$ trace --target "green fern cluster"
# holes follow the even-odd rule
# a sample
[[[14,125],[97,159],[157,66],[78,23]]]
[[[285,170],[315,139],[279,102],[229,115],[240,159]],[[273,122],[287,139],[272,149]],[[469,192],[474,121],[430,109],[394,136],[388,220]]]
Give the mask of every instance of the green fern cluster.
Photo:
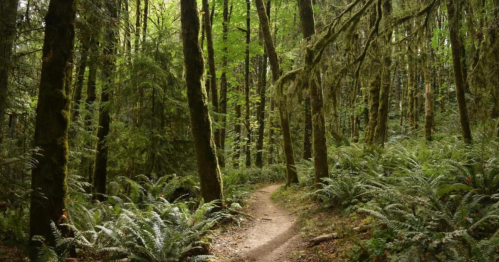
[[[185,204],[172,204],[165,200],[159,200],[145,208],[140,208],[132,202],[125,202],[115,197],[108,203],[100,203],[91,208],[80,206],[70,211],[72,223],[68,225],[72,230],[74,237],[63,237],[57,228],[53,227],[53,231],[56,238],[57,244],[55,249],[42,248],[40,254],[44,261],[64,261],[70,247],[76,247],[79,254],[96,261],[111,261],[126,258],[132,261],[178,261],[186,257],[196,249],[201,249],[205,244],[202,240],[202,236],[206,234],[223,215],[211,212],[215,205],[211,203],[201,205],[192,213]]]
[[[359,242],[362,252],[367,252],[370,259],[388,259],[392,261],[497,261],[499,256],[499,159],[495,155],[497,143],[491,141],[486,148],[479,144],[469,147],[463,144],[446,141],[437,141],[432,144],[418,143],[408,141],[389,146],[385,149],[362,148],[357,146],[336,149],[331,155],[335,163],[331,177],[324,180],[322,189],[315,192],[326,204],[342,207],[349,212],[356,210],[374,219],[372,225],[376,230],[386,232],[381,236]],[[379,242],[384,245],[376,245],[378,249],[369,248],[370,244]]]

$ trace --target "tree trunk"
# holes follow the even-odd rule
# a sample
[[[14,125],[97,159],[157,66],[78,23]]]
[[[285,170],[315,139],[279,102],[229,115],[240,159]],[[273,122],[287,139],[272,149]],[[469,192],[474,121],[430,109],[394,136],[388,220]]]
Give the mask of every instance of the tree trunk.
[[[203,0],[204,23],[206,35],[208,56],[209,72],[209,78],[210,82],[212,103],[214,112],[216,115],[219,111],[218,94],[217,88],[216,73],[215,59],[213,39],[212,30],[212,26],[210,16],[210,12],[208,0]],[[220,149],[220,130],[215,130],[214,134],[215,140],[216,149]]]
[[[88,39],[84,39],[82,42],[80,62],[78,68],[77,80],[75,84],[75,88],[73,98],[74,104],[72,119],[73,122],[77,120],[79,116],[80,103],[82,98],[82,93],[85,73],[87,65],[88,57],[89,43]]]
[[[105,40],[105,45],[103,51],[103,79],[104,85],[101,91],[101,98],[99,110],[99,127],[97,135],[98,139],[97,150],[95,161],[94,179],[93,183],[95,192],[94,199],[101,201],[106,200],[107,176],[108,150],[106,143],[106,139],[109,133],[111,120],[108,102],[110,101],[109,94],[114,83],[115,73],[116,68],[115,61],[115,49],[117,41],[117,26],[118,22],[116,2],[113,0],[106,0],[105,3],[106,8],[110,16],[110,23],[106,25]]]
[[[140,49],[140,33],[141,27],[140,23],[141,17],[141,11],[140,13],[141,7],[141,0],[136,0],[136,14],[135,33],[135,51],[137,54]]]
[[[313,135],[312,132],[312,124],[311,105],[310,96],[304,98],[304,113],[305,117],[304,130],[303,153],[303,159],[307,160],[311,160],[312,158],[312,143],[311,139]]]
[[[91,37],[89,60],[89,73],[87,81],[87,87],[85,105],[85,109],[88,111],[85,117],[85,130],[93,135],[93,131],[92,120],[94,116],[94,111],[95,107],[94,103],[96,100],[96,84],[98,64],[99,50],[99,43]],[[93,157],[89,157],[85,156],[82,160],[82,166],[84,171],[84,175],[88,177],[88,182],[93,185],[93,173],[94,161]],[[93,144],[90,140],[87,145],[87,148],[93,148]]]
[[[147,31],[148,18],[149,0],[144,0],[144,8],[143,23],[142,44],[142,49],[144,52],[145,47]]]
[[[281,121],[281,125],[284,141],[284,151],[286,159],[287,173],[288,177],[287,184],[297,183],[298,179],[294,159],[294,155],[288,118],[289,118],[286,108],[286,101],[281,101],[279,105],[279,113]],[[255,0],[257,10],[264,38],[265,45],[267,50],[274,83],[280,78],[280,74],[278,58],[271,35],[269,25],[269,20],[264,5],[263,0]]]
[[[223,0],[223,38],[224,45],[222,51],[222,73],[220,81],[220,112],[222,115],[222,128],[220,132],[220,145],[221,153],[217,156],[219,156],[219,162],[221,167],[225,167],[225,141],[226,137],[227,115],[227,84],[228,86],[227,80],[228,54],[227,41],[228,33],[229,13],[229,9],[228,5],[230,0]]]
[[[257,111],[257,115],[259,127],[258,132],[258,138],[256,148],[256,166],[262,168],[263,166],[263,146],[264,142],[265,120],[266,94],[267,80],[267,61],[268,57],[266,48],[264,47],[264,52],[260,62],[259,81],[259,85],[258,92],[260,96],[260,101],[258,105]],[[271,1],[267,1],[267,14],[270,20],[270,9]],[[263,43],[263,33],[260,28],[260,44],[264,45]]]
[[[379,105],[380,97],[380,92],[381,78],[379,73],[375,72],[375,76],[370,83],[369,92],[370,92],[369,99],[369,111],[370,113],[368,125],[365,132],[365,143],[371,145],[374,141],[375,135],[375,131],[378,124]]]
[[[245,114],[245,123],[247,135],[246,146],[246,167],[251,167],[251,137],[250,114],[250,44],[251,30],[250,9],[251,5],[250,0],[246,0],[247,11],[246,26],[246,43],[245,66]]]
[[[472,142],[472,137],[465,96],[466,88],[466,80],[463,75],[463,70],[462,63],[463,63],[461,38],[459,36],[461,15],[462,13],[462,3],[459,1],[452,1],[448,0],[447,6],[449,25],[451,48],[455,82],[456,86],[456,95],[458,103],[460,121],[463,139],[468,144]]]
[[[430,75],[428,67],[428,62],[429,56],[428,52],[426,34],[425,35],[422,45],[422,50],[423,58],[422,63],[425,87],[425,138],[428,142],[432,140],[432,133],[434,117],[434,108],[432,94],[432,90],[430,80]]]
[[[207,102],[206,91],[203,87],[202,79],[204,72],[204,62],[198,39],[200,27],[196,0],[183,0],[180,2],[181,10],[182,35],[185,69],[185,73],[187,88],[187,93],[191,122],[191,127],[194,139],[198,164],[198,171],[201,189],[201,194],[205,201],[208,202],[216,200],[221,202],[221,206],[223,206],[223,190],[220,170],[218,164],[214,140],[211,129],[211,122]]]
[[[30,218],[30,239],[36,235],[43,236],[50,246],[55,247],[55,239],[50,225],[53,220],[66,236],[68,229],[60,227],[61,221],[68,222],[64,219],[65,211],[65,200],[67,191],[68,145],[67,141],[70,117],[71,82],[75,33],[74,25],[76,10],[76,6],[74,0],[51,0],[45,20],[45,35],[43,49],[42,67],[35,128],[34,146],[41,149],[41,154],[36,154],[37,165],[32,171]],[[35,261],[40,242],[30,241],[30,258]]]
[[[313,61],[314,56],[307,52],[305,60],[307,64],[306,66],[307,70],[310,70],[310,75],[308,83],[308,87],[310,92],[310,99],[311,111],[306,112],[306,119],[310,113],[312,119],[313,145],[315,180],[316,186],[319,187],[322,179],[329,176],[327,157],[327,147],[325,123],[324,115],[322,111],[323,107],[323,102],[322,89],[320,83],[320,69],[309,68]],[[299,4],[302,32],[305,39],[309,40],[315,33],[315,26],[314,13],[311,0],[300,0]],[[304,104],[308,104],[306,100]],[[305,152],[304,153],[304,157],[306,157]]]
[[[4,128],[8,91],[9,71],[11,60],[13,45],[16,32],[16,17],[18,4],[18,0],[3,0],[0,6],[0,82],[0,149],[2,141]]]
[[[308,41],[315,33],[315,24],[314,13],[311,0],[300,0],[298,1],[300,16],[301,26],[303,37]],[[313,130],[311,103],[311,98],[309,94],[304,100],[304,110],[305,120],[304,131],[303,154],[303,159],[308,160],[312,158],[312,128]],[[305,90],[309,88],[309,85],[304,87]],[[313,91],[309,90],[310,95]]]
[[[392,54],[391,40],[393,32],[389,31],[385,37],[384,42],[386,50],[383,50],[383,59],[382,57],[383,67],[382,72],[379,108],[378,118],[377,121],[378,123],[375,130],[375,143],[383,147],[385,140],[387,136],[387,128],[388,116],[390,105],[390,100],[389,102],[390,95],[391,83],[391,68],[392,62],[391,58]],[[390,30],[390,19],[391,14],[392,10],[391,0],[386,0],[383,4],[383,11],[382,9],[384,25],[385,29]]]

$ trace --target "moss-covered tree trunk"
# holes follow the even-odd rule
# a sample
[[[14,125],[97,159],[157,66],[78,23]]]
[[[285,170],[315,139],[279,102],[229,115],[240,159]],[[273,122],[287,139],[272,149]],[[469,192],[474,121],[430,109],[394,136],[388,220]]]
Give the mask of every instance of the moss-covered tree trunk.
[[[472,137],[468,114],[467,104],[465,99],[466,85],[466,80],[463,74],[463,65],[464,57],[462,57],[462,48],[463,48],[459,32],[461,28],[460,24],[463,10],[461,1],[456,1],[448,0],[447,5],[447,11],[449,23],[449,28],[454,74],[456,89],[456,95],[458,103],[460,123],[461,124],[463,140],[467,143],[472,143]]]
[[[211,92],[211,99],[213,110],[215,114],[219,112],[219,107],[217,85],[216,72],[215,57],[212,28],[212,23],[210,17],[210,12],[208,0],[202,0],[203,5],[203,9],[204,25],[206,35],[208,56],[209,73],[209,77]],[[220,149],[220,130],[214,130],[214,134],[215,142],[217,149]]]
[[[282,97],[279,106],[279,114],[281,122],[281,126],[283,137],[284,151],[286,160],[287,174],[287,184],[298,183],[298,178],[295,165],[293,148],[289,123],[289,118],[286,106],[286,103]],[[278,58],[270,32],[269,21],[263,0],[255,0],[258,16],[259,16],[260,26],[262,30],[265,44],[267,50],[274,83],[278,80],[280,76],[279,63]]]
[[[99,107],[99,120],[97,136],[98,137],[97,152],[95,160],[95,167],[93,183],[94,189],[94,198],[101,201],[105,200],[107,182],[108,146],[107,148],[106,139],[109,133],[111,120],[109,109],[110,93],[111,89],[114,84],[115,73],[116,69],[115,62],[115,49],[117,42],[117,27],[118,23],[117,8],[117,2],[114,0],[105,0],[105,5],[110,18],[109,24],[106,26],[105,35],[105,42],[103,50],[103,58],[104,58],[102,71],[103,75],[103,81],[104,85],[101,91],[101,99]]]
[[[218,164],[214,139],[212,134],[211,121],[208,108],[206,91],[203,87],[204,62],[198,39],[200,27],[196,0],[183,0],[180,2],[181,12],[182,36],[187,92],[191,123],[192,132],[194,139],[198,164],[198,171],[201,189],[201,194],[206,202],[218,200],[223,202],[223,190],[220,170]]]
[[[388,31],[382,40],[384,44],[382,63],[381,83],[379,108],[377,123],[374,136],[374,141],[377,145],[384,146],[384,143],[387,136],[388,120],[388,116],[390,105],[391,74],[392,57],[392,45],[391,47],[392,32]],[[389,23],[392,10],[391,0],[386,0],[383,2],[382,11],[384,28],[390,31],[390,23]]]
[[[322,179],[329,176],[327,157],[327,144],[326,137],[325,120],[323,112],[323,100],[322,89],[320,83],[320,70],[317,68],[310,68],[313,62],[315,56],[309,52],[307,52],[305,61],[306,63],[306,69],[311,71],[308,82],[307,82],[310,95],[310,99],[311,111],[305,113],[311,115],[312,119],[313,146],[314,166],[315,180],[316,186],[319,186]],[[313,7],[311,0],[300,0],[299,3],[300,17],[303,36],[308,40],[315,34],[315,23]]]
[[[1,147],[5,118],[7,101],[10,63],[16,30],[16,16],[18,4],[18,0],[3,0],[0,4],[0,149]]]
[[[32,171],[30,218],[30,240],[36,235],[44,237],[48,245],[55,246],[55,241],[50,225],[52,221],[58,225],[66,222],[65,215],[65,200],[67,191],[68,145],[67,140],[70,115],[71,83],[75,33],[74,25],[76,10],[75,0],[51,0],[45,20],[45,35],[43,49],[42,67],[35,127],[34,146],[41,149],[40,155],[34,155],[38,163]],[[30,256],[34,262],[36,257],[39,242],[30,241]],[[68,229],[61,228],[64,234]]]
[[[366,127],[365,136],[365,143],[371,145],[374,141],[375,135],[375,131],[378,124],[378,121],[380,94],[381,78],[379,73],[375,71],[374,75],[375,74],[369,85],[369,114],[370,112],[368,126]]]

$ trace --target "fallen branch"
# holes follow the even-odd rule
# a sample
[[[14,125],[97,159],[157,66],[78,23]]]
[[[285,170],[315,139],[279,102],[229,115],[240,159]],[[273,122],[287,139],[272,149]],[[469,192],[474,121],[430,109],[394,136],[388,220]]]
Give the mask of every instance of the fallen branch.
[[[339,238],[338,237],[338,233],[330,233],[332,234],[327,234],[319,236],[314,238],[309,241],[309,247],[312,247],[324,242]]]
[[[253,216],[244,212],[229,208],[227,208],[228,211],[236,214],[248,217],[255,220],[256,218]]]

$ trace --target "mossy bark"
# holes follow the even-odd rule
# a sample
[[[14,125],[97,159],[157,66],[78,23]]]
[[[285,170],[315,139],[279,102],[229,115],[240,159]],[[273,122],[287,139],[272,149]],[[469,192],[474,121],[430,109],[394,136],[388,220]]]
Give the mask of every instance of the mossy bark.
[[[107,175],[108,153],[108,148],[106,143],[106,139],[110,131],[110,127],[111,119],[109,110],[110,92],[114,84],[115,73],[116,69],[115,62],[115,50],[117,42],[117,29],[118,21],[116,1],[112,0],[105,0],[105,5],[109,15],[110,15],[110,23],[106,26],[105,37],[105,43],[103,51],[103,81],[104,85],[101,91],[101,99],[99,107],[99,125],[97,134],[98,140],[93,183],[94,189],[94,198],[100,201],[104,201],[106,198],[105,196],[107,192]]]
[[[369,90],[370,95],[369,96],[369,111],[370,113],[368,125],[365,132],[365,143],[371,145],[374,141],[375,135],[375,131],[378,124],[379,105],[381,78],[379,73],[375,73],[375,75],[370,83]]]
[[[311,111],[306,113],[311,114],[313,139],[314,172],[316,186],[319,187],[322,179],[329,176],[327,157],[327,147],[325,123],[325,118],[323,112],[323,102],[322,89],[320,83],[320,69],[316,68],[311,68],[313,62],[314,56],[311,52],[307,51],[305,60],[306,64],[306,69],[311,72],[308,83],[308,87],[310,94],[310,101]],[[315,24],[313,7],[311,0],[300,0],[299,2],[300,16],[302,31],[304,37],[308,40],[315,34]]]
[[[34,146],[40,148],[41,152],[35,156],[37,164],[32,171],[30,218],[30,240],[36,235],[44,237],[48,245],[55,246],[55,240],[50,225],[53,221],[66,234],[67,228],[60,227],[60,222],[65,223],[65,201],[67,190],[68,141],[67,141],[70,116],[71,84],[74,49],[75,30],[74,25],[76,10],[75,0],[51,0],[45,20],[45,35],[43,47],[42,67],[35,126]],[[35,260],[40,242],[30,241],[30,256],[33,261]]]
[[[0,83],[0,146],[2,142],[6,110],[7,102],[9,75],[9,68],[10,68],[13,45],[16,32],[16,17],[18,4],[18,0],[2,0],[0,7]]]
[[[203,86],[204,64],[203,56],[199,43],[199,33],[200,27],[196,0],[184,0],[180,1],[181,11],[182,37],[185,68],[185,74],[192,132],[194,139],[198,164],[198,171],[201,189],[201,194],[205,201],[208,202],[216,200],[220,201],[223,207],[223,190],[220,170],[218,164],[214,139],[212,134],[211,121],[208,108],[206,91]]]
[[[287,178],[288,176],[287,184],[298,183],[298,178],[295,165],[293,148],[289,123],[289,118],[286,106],[286,102],[283,97],[278,106],[279,108],[279,114],[281,122],[281,129],[283,136],[283,144],[287,169]],[[270,32],[269,21],[263,0],[255,0],[258,16],[259,16],[260,26],[262,30],[265,44],[267,50],[274,83],[279,79],[280,75],[279,63],[277,54],[272,37]]]
[[[208,58],[209,72],[209,80],[211,92],[211,99],[213,110],[215,114],[219,112],[218,91],[216,73],[215,54],[214,49],[212,29],[212,23],[210,17],[210,12],[208,0],[202,0],[203,5],[203,9],[204,27],[206,35],[207,45]],[[214,136],[215,142],[217,149],[220,149],[220,130],[214,130]]]
[[[472,143],[472,137],[468,114],[467,104],[465,99],[466,85],[466,80],[463,74],[464,69],[462,65],[463,63],[462,50],[463,46],[459,34],[461,28],[460,24],[462,12],[462,3],[459,1],[451,1],[449,0],[447,4],[447,9],[449,24],[449,28],[454,75],[456,87],[456,95],[458,103],[460,121],[463,140],[467,143]]]
[[[392,52],[391,42],[392,34],[390,30],[384,37],[383,41],[385,46],[385,50],[383,50],[383,56],[382,61],[383,65],[382,69],[380,96],[378,117],[374,137],[374,141],[377,145],[384,146],[384,143],[387,137],[388,121],[388,116],[390,105],[391,74],[392,58],[391,60]],[[382,11],[384,28],[389,30],[391,24],[389,23],[392,10],[391,0],[386,0],[383,4]]]

